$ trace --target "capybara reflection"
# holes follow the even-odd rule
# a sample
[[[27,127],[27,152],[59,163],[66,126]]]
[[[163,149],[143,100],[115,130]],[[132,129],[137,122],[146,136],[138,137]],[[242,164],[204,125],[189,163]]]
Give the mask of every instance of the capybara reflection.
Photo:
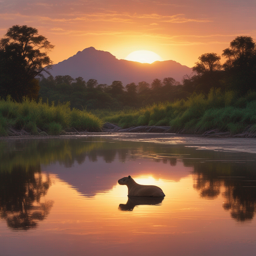
[[[131,176],[127,176],[129,177],[125,177],[118,180],[118,183],[121,185],[127,185],[128,189],[128,196],[149,197],[164,197],[165,195],[162,190],[162,189],[156,186],[152,185],[142,185],[135,182]]]
[[[129,196],[126,204],[121,204],[119,205],[119,209],[123,211],[133,211],[134,207],[140,205],[157,205],[161,203],[163,201],[164,197],[131,197]]]

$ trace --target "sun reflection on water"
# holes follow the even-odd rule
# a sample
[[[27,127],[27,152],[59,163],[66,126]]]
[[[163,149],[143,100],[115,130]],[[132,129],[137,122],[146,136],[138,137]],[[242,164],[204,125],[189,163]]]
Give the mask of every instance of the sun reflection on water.
[[[24,232],[13,232],[8,226],[8,218],[0,219],[1,251],[3,255],[21,255],[19,251],[26,252],[25,256],[40,255],[46,255],[53,256],[73,254],[78,256],[83,255],[120,255],[124,256],[133,255],[145,255],[149,256],[158,255],[191,255],[191,251],[196,255],[220,255],[217,248],[222,248],[227,244],[234,249],[232,255],[237,255],[236,245],[244,243],[244,248],[248,249],[247,239],[255,238],[256,223],[254,214],[256,209],[255,184],[255,161],[251,158],[241,156],[224,158],[226,153],[213,153],[184,147],[168,147],[164,145],[135,144],[101,143],[86,143],[77,141],[79,147],[75,144],[58,141],[57,150],[52,145],[46,147],[34,145],[38,148],[45,149],[44,153],[31,156],[29,160],[43,164],[33,164],[34,168],[17,168],[17,162],[23,161],[28,162],[29,151],[18,151],[17,160],[12,162],[12,154],[8,157],[3,155],[1,165],[2,170],[0,182],[0,208],[9,207],[10,198],[21,199],[16,192],[17,188],[23,188],[23,184],[29,184],[34,190],[24,194],[22,198],[32,203],[30,209],[29,216],[36,217],[41,216],[33,214],[34,210],[38,210],[38,205],[33,198],[40,192],[42,204],[49,201],[54,203],[43,219],[39,221],[35,229]],[[128,187],[117,184],[117,180],[128,175],[132,176],[137,183],[144,185],[155,185],[160,187],[166,195],[162,201],[148,198],[128,198]],[[6,197],[6,189],[10,188],[8,181],[13,181],[14,189]],[[50,183],[46,186],[40,186],[48,180],[38,178],[48,177],[42,173],[49,173]],[[59,155],[59,149],[64,149],[70,146],[70,150]],[[212,254],[208,254],[210,248],[215,248]],[[15,178],[15,173],[21,175],[19,179]],[[237,226],[237,220],[244,224]],[[56,158],[48,158],[54,154]],[[256,251],[256,245],[251,251]],[[32,147],[31,152],[37,151]],[[14,244],[18,244],[15,249]]]

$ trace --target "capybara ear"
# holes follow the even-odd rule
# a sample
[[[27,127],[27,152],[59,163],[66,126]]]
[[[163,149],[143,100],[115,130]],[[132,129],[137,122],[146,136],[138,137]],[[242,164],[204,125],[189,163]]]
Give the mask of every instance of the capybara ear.
[[[128,177],[129,178],[131,178],[130,174]]]

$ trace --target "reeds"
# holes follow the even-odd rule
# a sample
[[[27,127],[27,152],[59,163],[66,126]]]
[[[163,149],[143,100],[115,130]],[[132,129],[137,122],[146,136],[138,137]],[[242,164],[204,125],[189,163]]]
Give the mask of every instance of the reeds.
[[[223,93],[218,90],[212,90],[207,97],[201,94],[194,94],[186,100],[181,100],[174,102],[155,104],[139,110],[132,110],[124,112],[120,112],[113,115],[108,116],[103,120],[115,123],[124,128],[133,126],[144,125],[160,125],[171,126],[171,128],[174,132],[201,133],[213,129],[217,129],[224,132],[228,131],[232,134],[236,134],[241,132],[248,128],[251,132],[256,131],[256,93],[252,92],[243,97],[239,97],[232,92]]]
[[[76,109],[71,110],[69,104],[70,103],[62,104],[58,104],[56,107],[54,104],[44,103],[40,100],[39,102],[32,101],[28,99],[24,99],[22,103],[13,102],[9,97],[6,101],[0,99],[0,136],[8,135],[8,128],[11,128],[19,130],[23,129],[28,132],[35,135],[40,133],[40,131],[47,132],[48,134],[55,135],[62,133],[63,130],[70,128],[74,128],[80,131],[100,131],[102,126],[102,121],[95,116],[85,111],[81,111]]]

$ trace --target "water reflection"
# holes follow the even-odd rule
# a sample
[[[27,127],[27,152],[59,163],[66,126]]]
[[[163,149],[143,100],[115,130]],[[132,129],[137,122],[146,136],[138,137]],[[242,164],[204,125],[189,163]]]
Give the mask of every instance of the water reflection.
[[[157,205],[161,204],[164,198],[165,197],[128,197],[128,202],[127,200],[126,204],[119,204],[119,209],[122,211],[133,211],[133,210],[135,206],[144,205]]]
[[[14,165],[10,171],[5,171],[1,170],[0,175],[0,218],[6,220],[8,226],[13,229],[26,230],[37,227],[38,221],[44,220],[49,213],[52,206],[52,201],[47,201],[41,204],[41,197],[45,196],[51,184],[49,177],[41,174],[39,163],[38,165],[25,167],[21,165]]]
[[[243,221],[250,220],[253,218],[256,211],[256,183],[255,162],[251,162],[243,163],[235,162],[222,163],[209,161],[209,163],[195,164],[194,169],[194,188],[198,190],[201,196],[211,199],[215,198],[220,194],[221,188],[225,189],[222,195],[224,198],[223,208],[231,213],[231,217],[238,221]]]
[[[32,181],[35,174],[41,175],[39,170],[43,166],[44,170],[57,174],[59,178],[67,182],[85,196],[90,197],[111,190],[121,176],[134,175],[152,175],[157,179],[178,181],[192,173],[194,181],[193,187],[203,199],[214,199],[224,197],[223,209],[229,211],[232,218],[238,221],[252,220],[256,210],[256,174],[254,173],[256,165],[251,154],[231,153],[198,150],[182,145],[166,145],[138,142],[121,142],[103,138],[83,138],[81,139],[37,140],[32,141],[22,140],[0,143],[0,170],[1,196],[0,200],[2,218],[6,219],[10,227],[23,228],[36,226],[36,220],[44,218],[48,214],[51,207],[50,203],[42,205],[33,206],[33,202],[39,203],[37,192],[41,196],[46,193],[50,185],[49,179],[43,183]],[[12,197],[5,202],[13,201],[14,195],[21,186],[21,196],[16,196],[16,201],[21,201],[13,208],[7,207],[3,201],[3,197]],[[120,210],[132,210],[135,206],[148,203],[129,201],[125,204],[120,204]],[[27,181],[25,181],[28,168],[36,170]],[[14,190],[11,185],[5,185],[17,178]],[[25,175],[22,179],[18,178],[21,172]],[[19,210],[13,216],[14,208]],[[5,179],[4,175],[11,175]],[[32,183],[28,187],[24,185]],[[26,166],[37,166],[32,168]],[[161,168],[158,167],[161,162]]]

